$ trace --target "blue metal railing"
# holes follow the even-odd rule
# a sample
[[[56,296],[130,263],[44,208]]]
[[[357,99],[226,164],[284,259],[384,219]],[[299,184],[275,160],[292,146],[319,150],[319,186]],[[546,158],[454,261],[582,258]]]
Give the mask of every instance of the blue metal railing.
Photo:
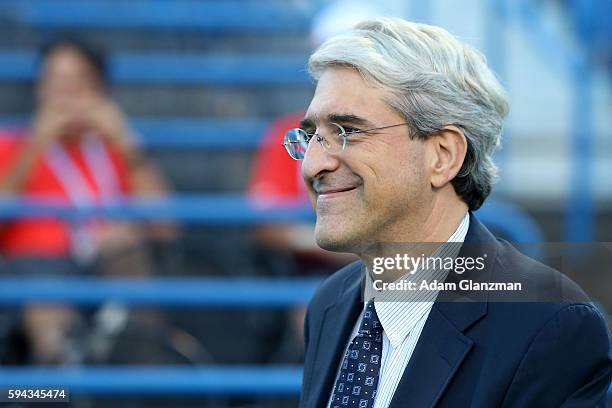
[[[215,151],[222,150],[249,150],[256,149],[259,145],[269,122],[261,119],[236,119],[232,120],[216,119],[198,119],[174,117],[161,119],[140,117],[130,120],[130,125],[135,131],[138,136],[139,143],[146,148],[155,149],[184,149],[195,148]],[[9,127],[23,127],[28,125],[30,118],[23,116],[0,116],[0,126]]]
[[[267,223],[278,223],[314,220],[311,208],[298,204],[294,204],[267,206],[259,205],[247,199],[242,195],[201,194],[203,195],[179,195],[166,199],[130,199],[102,205],[86,205],[75,207],[60,199],[48,198],[35,200],[31,199],[15,199],[5,198],[0,200],[0,219],[57,217],[67,219],[72,219],[88,217],[100,217],[110,219],[143,220],[167,220],[187,221],[193,223],[198,223],[228,225],[236,224],[245,225]]]
[[[66,303],[85,306],[97,305],[108,301],[137,306],[146,306],[157,305],[167,307],[201,307],[246,308],[250,307],[267,308],[284,308],[307,304],[321,282],[321,278],[202,278],[169,278],[165,277],[141,278],[48,277],[42,271],[38,277],[6,276],[0,277],[0,306],[10,306],[32,302],[43,303]]]
[[[288,2],[268,2],[237,0],[181,0],[177,1],[157,0],[82,0],[77,2],[70,0],[3,0],[0,4],[0,10],[7,20],[20,24],[45,29],[130,29],[181,30],[198,31],[303,32],[308,31],[312,14],[312,8],[299,8]]]
[[[295,85],[306,86],[312,84],[306,73],[307,55],[289,55],[206,54],[121,52],[108,55],[108,74],[111,82],[123,82],[147,84],[154,83],[192,84],[199,83],[236,86],[253,85],[267,86],[274,85]],[[31,80],[35,77],[39,59],[35,52],[27,50],[0,51],[0,80],[8,81],[23,80]]]
[[[195,147],[209,150],[232,149],[255,149],[260,145],[262,137],[269,124],[267,120],[255,119],[225,120],[216,119],[198,120],[184,118],[156,119],[138,118],[130,122],[146,147],[153,148],[170,148],[175,147],[186,148]]]
[[[61,387],[67,389],[72,395],[79,394],[93,396],[177,395],[184,396],[194,395],[219,396],[235,395],[255,396],[294,396],[300,393],[302,371],[300,366],[282,365],[280,366],[173,366],[137,367],[131,366],[46,368],[42,367],[0,367],[0,387]]]

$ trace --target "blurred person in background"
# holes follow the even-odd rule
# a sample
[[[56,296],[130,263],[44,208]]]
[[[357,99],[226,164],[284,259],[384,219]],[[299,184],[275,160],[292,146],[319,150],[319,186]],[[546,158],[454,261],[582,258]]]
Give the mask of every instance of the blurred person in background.
[[[132,196],[159,197],[167,193],[166,183],[139,147],[129,127],[124,114],[108,93],[104,57],[94,49],[75,39],[58,39],[42,49],[39,76],[36,86],[37,106],[32,122],[26,129],[0,131],[0,194],[25,199],[53,199],[76,207],[113,202]],[[0,223],[0,253],[13,267],[8,268],[11,273],[47,274],[52,270],[45,267],[55,261],[64,261],[80,270],[92,270],[96,273],[115,275],[146,275],[151,272],[152,263],[143,246],[148,239],[171,240],[176,232],[171,225],[140,226],[131,223],[97,219],[67,221],[55,218],[21,218]],[[66,306],[46,306],[30,305],[25,308],[22,323],[31,362],[56,364],[74,361],[68,340],[77,320],[77,312]],[[29,267],[17,268],[23,259]],[[44,261],[27,263],[33,259]]]

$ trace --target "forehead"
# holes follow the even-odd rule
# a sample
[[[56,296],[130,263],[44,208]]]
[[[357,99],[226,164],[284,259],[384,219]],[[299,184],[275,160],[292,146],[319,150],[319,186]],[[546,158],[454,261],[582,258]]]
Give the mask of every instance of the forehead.
[[[49,53],[43,62],[43,70],[46,72],[71,72],[78,71],[90,74],[95,75],[95,69],[88,60],[78,49],[68,46],[60,46]]]
[[[331,116],[351,115],[365,119],[374,124],[396,119],[400,116],[387,104],[389,95],[388,91],[365,80],[356,69],[345,67],[330,67],[323,72],[318,81],[314,95],[304,119],[316,123],[325,122]]]

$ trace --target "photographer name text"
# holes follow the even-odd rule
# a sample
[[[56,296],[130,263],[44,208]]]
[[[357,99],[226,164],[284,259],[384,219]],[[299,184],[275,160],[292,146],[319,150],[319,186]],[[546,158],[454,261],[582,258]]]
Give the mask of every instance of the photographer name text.
[[[388,283],[378,279],[372,282],[373,288],[378,291],[455,291],[459,290],[470,291],[522,291],[522,284],[518,282],[478,282],[466,279],[458,282],[443,282],[436,280],[429,281],[424,280],[419,283],[412,281],[408,281],[402,280],[394,282]]]

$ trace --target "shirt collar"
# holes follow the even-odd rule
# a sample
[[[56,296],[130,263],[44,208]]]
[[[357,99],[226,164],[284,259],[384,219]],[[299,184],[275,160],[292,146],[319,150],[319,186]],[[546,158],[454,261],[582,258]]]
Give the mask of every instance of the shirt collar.
[[[390,291],[378,292],[373,289],[373,281],[370,274],[366,269],[366,279],[364,293],[364,304],[373,297],[375,297],[375,308],[379,319],[388,338],[394,348],[398,347],[408,335],[419,320],[429,312],[437,296],[438,291],[423,291],[423,297],[418,293],[419,301],[401,301],[402,297],[401,291]],[[469,213],[466,212],[458,227],[446,242],[464,243],[469,226]],[[441,282],[446,278],[448,270],[430,271],[431,279],[435,279]],[[460,247],[454,245],[445,248],[452,253],[445,253],[443,248],[443,255],[436,252],[439,256],[448,256],[455,257]]]

